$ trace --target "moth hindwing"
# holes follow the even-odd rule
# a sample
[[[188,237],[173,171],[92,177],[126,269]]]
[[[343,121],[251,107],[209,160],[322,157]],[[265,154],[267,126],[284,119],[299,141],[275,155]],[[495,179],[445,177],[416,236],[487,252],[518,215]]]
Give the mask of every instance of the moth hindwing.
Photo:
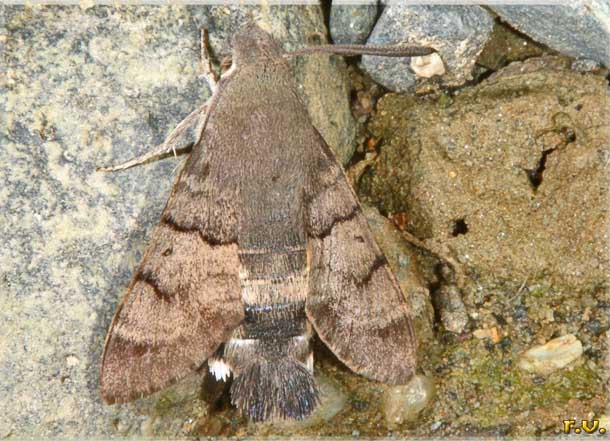
[[[313,357],[310,341],[313,331],[352,371],[386,383],[406,383],[415,369],[415,339],[409,315],[409,307],[369,229],[358,202],[339,163],[311,123],[306,109],[297,96],[295,81],[286,57],[317,52],[314,48],[285,54],[271,36],[252,24],[234,36],[233,68],[217,81],[210,77],[214,92],[210,100],[186,118],[156,151],[111,169],[123,169],[175,149],[179,132],[197,124],[199,136],[179,175],[147,251],[128,288],[108,332],[101,369],[101,392],[107,403],[127,402],[164,388],[206,363],[217,378],[235,377],[231,387],[231,402],[254,421],[275,418],[304,418],[312,412],[318,400],[313,374]],[[432,52],[425,48],[405,48],[403,55]],[[320,46],[317,51],[333,52],[332,46]],[[351,54],[365,51],[354,47]],[[395,47],[387,54],[396,56]]]

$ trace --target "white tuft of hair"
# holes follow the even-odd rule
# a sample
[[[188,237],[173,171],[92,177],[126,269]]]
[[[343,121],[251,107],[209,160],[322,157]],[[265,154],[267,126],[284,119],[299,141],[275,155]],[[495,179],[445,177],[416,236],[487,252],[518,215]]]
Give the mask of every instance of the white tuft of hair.
[[[210,358],[208,361],[208,367],[211,374],[213,374],[216,380],[219,381],[221,380],[226,382],[228,378],[231,374],[231,369],[229,365],[225,363],[222,359],[218,358]]]
[[[313,375],[314,367],[314,355],[313,350],[308,356],[305,365],[309,372]]]

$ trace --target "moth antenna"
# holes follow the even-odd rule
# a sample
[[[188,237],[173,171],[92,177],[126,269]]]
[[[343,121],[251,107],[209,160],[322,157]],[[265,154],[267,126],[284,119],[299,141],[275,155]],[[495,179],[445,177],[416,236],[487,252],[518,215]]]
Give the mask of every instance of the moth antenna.
[[[309,55],[319,53],[326,53],[346,56],[373,55],[389,57],[411,57],[428,55],[437,52],[435,48],[419,46],[377,46],[355,45],[340,45],[326,44],[324,45],[307,47],[283,54],[286,58]]]
[[[182,154],[188,151],[200,141],[201,133],[199,135],[196,143],[190,143],[185,146],[178,146],[178,142],[180,137],[187,129],[195,124],[198,120],[202,122],[206,120],[206,115],[209,103],[209,99],[205,104],[201,106],[190,114],[177,125],[168,136],[163,143],[158,146],[153,150],[142,155],[117,165],[106,167],[100,167],[96,171],[112,172],[126,169],[164,157],[171,153],[176,157],[178,153]]]
[[[205,78],[209,85],[212,91],[212,93],[216,90],[218,81],[218,77],[217,73],[213,70],[211,60],[209,49],[209,37],[207,28],[200,28],[200,42],[201,50],[200,59],[201,57],[200,63],[201,75]]]

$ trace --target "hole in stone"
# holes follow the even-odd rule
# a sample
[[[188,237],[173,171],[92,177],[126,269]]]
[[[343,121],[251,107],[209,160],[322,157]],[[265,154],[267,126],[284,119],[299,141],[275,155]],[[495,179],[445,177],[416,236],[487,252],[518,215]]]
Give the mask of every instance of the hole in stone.
[[[570,144],[576,140],[576,134],[573,128],[566,126],[562,126],[560,130],[563,142],[566,144]]]
[[[468,233],[469,230],[464,218],[460,218],[460,219],[455,220],[453,229],[452,234],[453,237],[457,237],[459,235]]]

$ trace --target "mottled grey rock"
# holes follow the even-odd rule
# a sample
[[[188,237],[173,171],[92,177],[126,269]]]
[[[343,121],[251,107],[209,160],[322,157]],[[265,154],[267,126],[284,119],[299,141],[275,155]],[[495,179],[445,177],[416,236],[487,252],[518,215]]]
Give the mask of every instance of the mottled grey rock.
[[[472,78],[472,71],[477,57],[482,50],[493,27],[493,20],[486,10],[478,6],[424,5],[411,5],[391,4],[386,7],[367,41],[368,45],[408,44],[434,47],[438,52],[448,72],[442,76],[443,84],[449,86],[459,86]],[[378,82],[391,90],[400,91],[408,91],[417,84],[418,76],[414,71],[411,59],[405,58],[388,58],[369,56],[363,56],[362,67]]]
[[[567,55],[577,58],[588,58],[603,63],[606,67],[610,67],[610,52],[607,45],[610,40],[610,3],[606,0],[575,0],[559,5],[495,5],[491,7],[509,24],[533,39]]]
[[[115,163],[143,153],[158,143],[184,117],[210,95],[204,80],[198,78],[199,28],[206,19],[223,13],[230,22],[235,8],[168,6],[85,7],[75,6],[4,6],[0,12],[5,24],[0,29],[0,44],[4,44],[3,65],[7,71],[0,84],[0,174],[3,184],[0,194],[0,235],[3,245],[0,251],[0,305],[2,328],[0,343],[0,437],[71,438],[125,436],[143,434],[171,437],[189,434],[206,410],[196,396],[199,378],[190,378],[192,388],[174,387],[136,403],[120,406],[103,406],[98,390],[100,357],[109,323],[156,224],[182,160],[168,159],[114,174],[96,173],[96,167]],[[304,85],[302,90],[316,112],[332,112],[314,117],[339,125],[349,112],[347,88],[337,61],[316,57],[318,61],[299,61],[297,68]],[[299,47],[311,31],[324,31],[321,10],[316,6],[280,6],[265,8],[251,8],[278,38]],[[341,140],[344,124],[330,138]],[[330,76],[336,78],[332,88],[322,82]],[[211,45],[216,51],[215,26]]]
[[[378,12],[378,6],[376,1],[366,4],[347,4],[336,1],[331,4],[329,25],[331,37],[335,44],[364,44],[374,26]]]

